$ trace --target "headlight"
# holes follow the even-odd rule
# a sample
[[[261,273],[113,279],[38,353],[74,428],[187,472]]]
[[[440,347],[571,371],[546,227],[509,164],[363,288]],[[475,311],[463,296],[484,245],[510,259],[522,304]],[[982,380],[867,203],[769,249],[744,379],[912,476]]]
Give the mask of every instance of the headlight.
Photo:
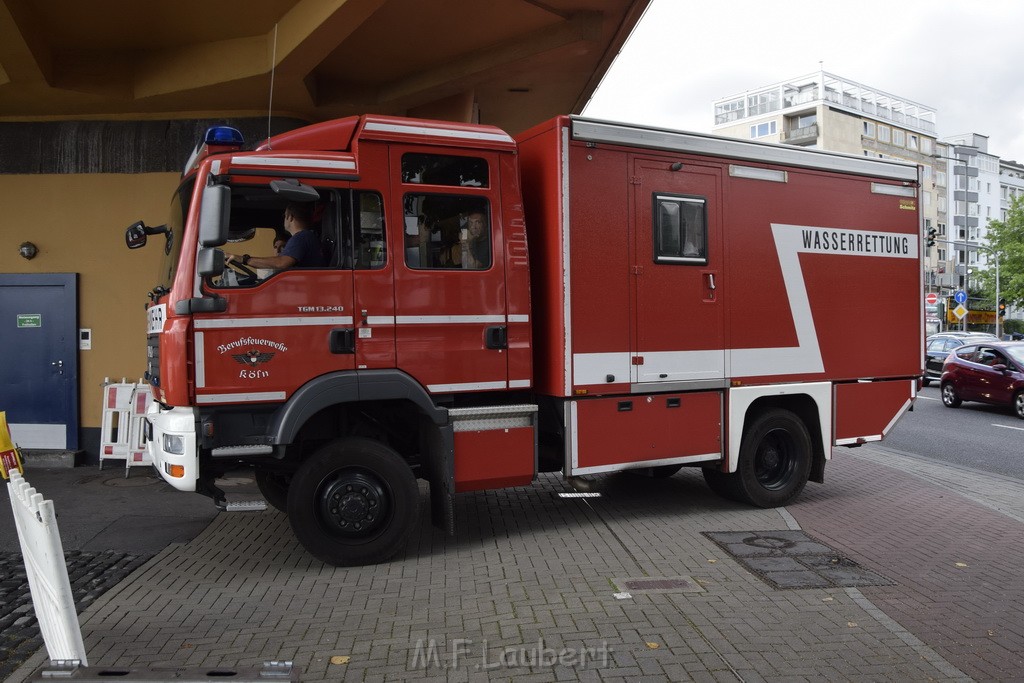
[[[164,433],[163,436],[163,450],[168,453],[180,455],[184,454],[185,446],[185,440],[184,436]]]

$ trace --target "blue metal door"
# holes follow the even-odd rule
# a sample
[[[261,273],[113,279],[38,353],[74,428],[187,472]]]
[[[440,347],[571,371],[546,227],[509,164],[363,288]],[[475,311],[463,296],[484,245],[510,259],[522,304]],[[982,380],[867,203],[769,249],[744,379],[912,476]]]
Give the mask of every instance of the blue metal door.
[[[77,275],[66,274],[0,274],[0,409],[6,412],[14,441],[22,448],[78,449]]]

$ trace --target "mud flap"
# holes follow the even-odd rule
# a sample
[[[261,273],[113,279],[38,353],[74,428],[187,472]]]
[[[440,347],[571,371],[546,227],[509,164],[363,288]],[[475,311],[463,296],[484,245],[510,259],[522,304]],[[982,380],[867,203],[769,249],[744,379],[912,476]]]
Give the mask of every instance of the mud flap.
[[[455,493],[454,474],[454,430],[451,424],[438,426],[425,419],[422,425],[421,434],[425,434],[425,449],[429,475],[431,514],[431,521],[434,526],[445,531],[450,536],[454,536],[455,529],[454,497]]]

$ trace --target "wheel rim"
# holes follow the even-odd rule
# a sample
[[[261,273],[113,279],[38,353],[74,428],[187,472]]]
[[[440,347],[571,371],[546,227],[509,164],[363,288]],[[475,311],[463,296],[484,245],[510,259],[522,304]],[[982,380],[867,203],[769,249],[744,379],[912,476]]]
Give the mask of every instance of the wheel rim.
[[[1024,392],[1017,394],[1014,400],[1014,405],[1015,411],[1018,417],[1024,418]]]
[[[343,540],[362,541],[373,537],[386,527],[392,504],[388,487],[371,471],[351,468],[333,472],[323,480],[319,488],[316,503],[318,520],[325,531]]]
[[[755,477],[761,486],[769,490],[777,490],[783,488],[790,480],[796,462],[795,451],[796,447],[790,434],[785,429],[774,429],[766,434],[759,445],[755,457]]]
[[[942,395],[944,403],[948,405],[952,404],[955,400],[955,393],[952,385],[946,384],[942,389]]]

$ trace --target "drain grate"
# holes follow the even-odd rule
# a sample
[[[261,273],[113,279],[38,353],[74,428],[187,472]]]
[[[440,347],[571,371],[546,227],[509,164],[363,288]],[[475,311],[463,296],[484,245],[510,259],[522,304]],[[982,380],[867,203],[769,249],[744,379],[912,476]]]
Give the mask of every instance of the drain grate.
[[[673,577],[652,577],[616,578],[612,580],[621,593],[665,593],[688,592],[704,592],[703,588],[698,585],[693,579],[687,576],[677,576]]]
[[[860,565],[828,546],[800,531],[787,530],[783,531],[704,532],[705,536],[714,542],[746,568],[774,588],[785,589],[876,586],[881,585],[896,585],[893,581]]]

